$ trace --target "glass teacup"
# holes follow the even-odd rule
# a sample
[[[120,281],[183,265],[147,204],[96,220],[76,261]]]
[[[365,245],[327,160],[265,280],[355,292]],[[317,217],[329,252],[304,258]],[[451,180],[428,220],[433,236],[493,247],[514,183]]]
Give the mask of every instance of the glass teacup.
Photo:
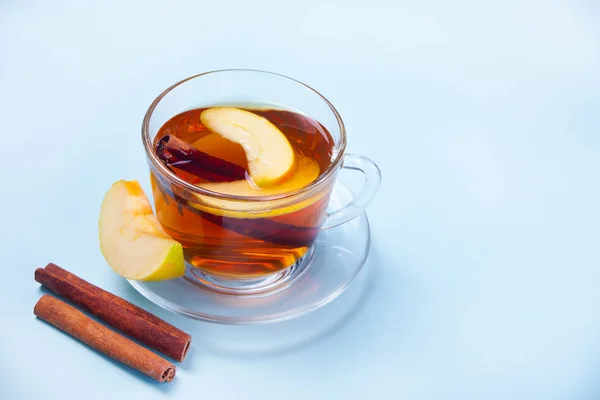
[[[310,87],[293,79],[273,73],[251,70],[221,70],[196,75],[178,82],[163,92],[150,106],[143,121],[142,135],[151,173],[152,188],[157,217],[169,234],[182,243],[187,266],[185,278],[216,291],[235,294],[263,292],[290,280],[310,265],[314,243],[320,231],[340,225],[359,215],[376,194],[380,181],[380,172],[375,163],[365,157],[345,153],[346,133],[341,117],[330,102]],[[319,152],[316,145],[306,146],[312,151],[303,151],[303,157],[323,158],[317,177],[305,186],[282,192],[273,189],[266,194],[253,195],[215,191],[194,183],[177,174],[155,152],[155,139],[161,135],[161,128],[176,115],[188,110],[202,109],[217,106],[241,107],[279,118],[283,132],[289,118],[313,120],[308,128],[296,129],[290,139],[299,145],[314,142],[320,126],[327,135],[327,151]],[[338,210],[328,212],[328,204],[337,175],[341,168],[361,171],[366,179],[361,189],[350,203]]]

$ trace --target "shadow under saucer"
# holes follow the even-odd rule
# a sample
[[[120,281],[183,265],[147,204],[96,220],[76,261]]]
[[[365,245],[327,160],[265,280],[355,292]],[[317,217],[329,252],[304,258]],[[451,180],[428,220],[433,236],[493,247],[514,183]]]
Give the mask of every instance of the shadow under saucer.
[[[372,266],[368,263],[346,291],[327,306],[300,317],[278,323],[255,325],[236,326],[213,324],[196,324],[195,328],[192,321],[188,321],[187,326],[197,332],[198,339],[193,344],[197,351],[203,353],[208,352],[230,357],[239,358],[271,357],[284,353],[301,349],[323,339],[329,335],[334,333],[350,322],[365,302],[370,292],[373,279]]]

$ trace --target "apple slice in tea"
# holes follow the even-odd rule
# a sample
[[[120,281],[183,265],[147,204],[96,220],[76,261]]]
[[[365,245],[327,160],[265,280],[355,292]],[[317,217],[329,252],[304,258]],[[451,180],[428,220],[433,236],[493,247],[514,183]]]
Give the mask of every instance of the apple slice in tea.
[[[297,167],[291,175],[276,186],[264,188],[256,187],[246,180],[241,180],[230,182],[212,182],[199,184],[196,186],[218,193],[243,197],[271,196],[294,192],[308,185],[318,178],[320,171],[318,163],[314,159],[297,154]],[[260,205],[268,205],[269,211],[255,211],[256,206],[255,202],[244,202],[224,200],[208,196],[196,195],[201,201],[202,205],[194,204],[192,206],[216,215],[247,219],[266,218],[288,214],[303,209],[321,199],[323,193],[298,201],[289,203],[285,200],[275,200],[265,201]]]
[[[292,147],[285,135],[267,119],[252,112],[232,107],[213,107],[203,111],[200,116],[202,124],[211,131],[220,135],[229,141],[240,144],[246,154],[249,175],[258,187],[270,187],[284,180],[293,172],[295,165],[295,155]]]

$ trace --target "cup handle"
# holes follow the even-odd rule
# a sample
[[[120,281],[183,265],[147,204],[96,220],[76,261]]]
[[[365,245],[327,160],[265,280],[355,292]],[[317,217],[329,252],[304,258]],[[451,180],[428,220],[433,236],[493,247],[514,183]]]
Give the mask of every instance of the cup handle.
[[[351,170],[359,171],[364,174],[365,180],[362,187],[351,202],[345,206],[333,212],[327,214],[327,218],[321,229],[329,229],[340,225],[354,218],[360,214],[373,199],[381,183],[381,173],[379,168],[373,161],[366,157],[352,154],[346,154],[341,168]]]

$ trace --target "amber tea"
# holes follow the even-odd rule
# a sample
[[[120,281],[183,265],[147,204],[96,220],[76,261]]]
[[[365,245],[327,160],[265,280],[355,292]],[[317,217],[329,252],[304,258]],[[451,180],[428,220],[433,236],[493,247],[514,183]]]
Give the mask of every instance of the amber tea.
[[[154,149],[160,161],[175,174],[187,183],[208,191],[206,195],[191,194],[161,179],[156,173],[151,174],[157,217],[167,232],[183,245],[186,262],[210,274],[235,279],[241,279],[265,276],[284,269],[298,261],[312,245],[325,219],[331,185],[299,201],[265,209],[257,208],[257,197],[282,195],[300,190],[318,179],[330,166],[335,141],[322,124],[300,113],[281,109],[216,107],[189,110],[173,117],[160,128],[154,140]],[[222,198],[218,194],[234,197],[235,201]]]

